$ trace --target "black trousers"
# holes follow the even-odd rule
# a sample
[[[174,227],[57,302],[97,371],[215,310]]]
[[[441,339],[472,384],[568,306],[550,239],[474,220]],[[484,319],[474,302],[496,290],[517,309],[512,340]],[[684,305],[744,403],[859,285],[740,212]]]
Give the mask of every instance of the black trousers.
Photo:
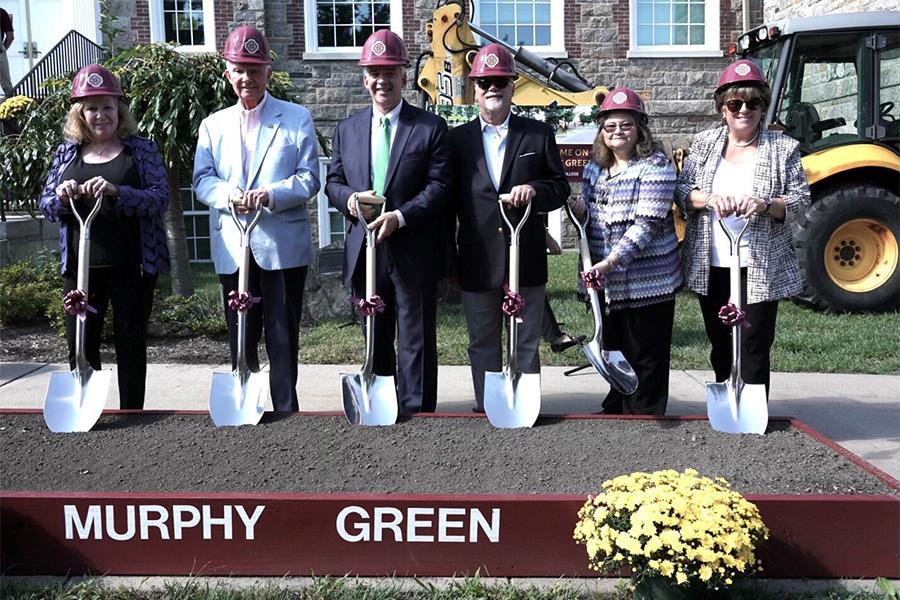
[[[270,366],[269,378],[270,392],[275,412],[283,413],[299,411],[299,404],[296,388],[298,376],[299,330],[305,281],[308,270],[307,266],[268,271],[261,268],[251,255],[248,281],[250,292],[254,297],[261,297],[261,302],[253,304],[247,315],[247,326],[245,354],[249,368],[254,371],[259,369],[258,347],[264,328],[265,332],[265,344]],[[228,307],[228,294],[238,288],[238,272],[226,275],[219,275],[223,288],[223,297],[225,317],[228,327],[232,369],[237,369],[237,312]]]
[[[603,317],[603,348],[609,350],[621,350],[638,377],[638,386],[634,393],[628,396],[611,388],[602,404],[604,414],[664,415],[667,407],[671,347],[675,300],[673,299],[642,307],[618,309]],[[600,293],[601,307],[605,310],[604,294]]]
[[[768,395],[770,384],[770,351],[774,342],[778,301],[742,305],[751,326],[741,329],[741,377],[746,384],[764,384]],[[698,295],[699,302],[708,338],[711,344],[710,362],[718,382],[726,381],[730,377],[732,356],[731,339],[732,328],[723,324],[718,316],[719,310],[728,302],[730,295],[729,268],[710,267],[708,295]],[[741,272],[742,297],[746,299],[746,267]]]
[[[386,243],[376,245],[376,262],[375,291],[385,302],[385,310],[374,318],[374,371],[376,375],[395,376],[399,409],[401,413],[434,412],[436,408],[438,366],[436,328],[436,284],[428,285],[421,288],[412,288],[404,285],[394,266]],[[352,280],[354,296],[365,299],[365,248],[359,256]],[[362,318],[364,336],[366,318]],[[394,346],[395,338],[397,343],[396,352]]]
[[[157,278],[156,274],[143,273],[140,264],[109,267],[92,267],[89,272],[89,286],[88,304],[97,309],[96,313],[88,312],[85,323],[85,355],[92,369],[101,370],[100,345],[106,312],[111,303],[113,310],[113,332],[121,409],[143,409],[145,395],[147,326],[152,308],[154,290]],[[77,317],[66,314],[65,321],[70,369],[75,369],[75,334]],[[63,277],[64,294],[77,288],[77,274],[71,270],[67,270]]]

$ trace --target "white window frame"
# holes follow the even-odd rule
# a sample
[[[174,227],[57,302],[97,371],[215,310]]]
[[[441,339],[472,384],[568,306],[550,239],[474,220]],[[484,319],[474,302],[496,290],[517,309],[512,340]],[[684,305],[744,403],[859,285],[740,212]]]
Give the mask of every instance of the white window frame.
[[[723,57],[720,41],[720,0],[705,0],[704,29],[704,45],[673,45],[651,46],[639,46],[637,42],[638,36],[637,9],[638,0],[629,0],[629,49],[627,53],[627,58],[695,57]]]
[[[201,53],[216,52],[215,5],[215,0],[203,0],[204,28],[204,38],[206,43],[202,45],[172,45],[177,51],[188,53]],[[163,0],[149,0],[150,26],[150,34],[151,42],[160,43],[166,43],[163,16]]]
[[[332,245],[332,234],[330,216],[332,214],[342,214],[331,205],[325,193],[325,187],[324,182],[326,181],[331,161],[330,157],[319,157],[319,171],[320,181],[323,182],[317,195],[318,246],[320,249]],[[346,240],[346,220],[344,217],[342,224],[341,234]]]
[[[362,47],[337,47],[333,48],[327,47],[320,48],[318,45],[317,16],[316,0],[304,0],[304,13],[305,49],[303,58],[310,60],[358,60],[361,54]],[[402,0],[389,0],[390,8],[390,29],[402,37],[403,33],[402,8]]]
[[[527,49],[545,58],[568,58],[568,54],[565,47],[564,32],[565,15],[564,8],[564,0],[550,0],[551,8],[550,20],[551,36],[551,43],[548,45],[533,45],[523,46]],[[478,27],[480,24],[480,15],[477,4],[473,16],[472,23]],[[476,39],[481,41],[483,45],[491,42],[482,38],[476,34]]]
[[[194,235],[186,235],[187,242],[189,247],[189,254],[193,255],[189,262],[194,263],[212,263],[211,246],[212,232],[210,231],[208,237],[198,237]],[[192,210],[183,210],[183,218],[186,229],[188,220],[189,219],[193,220],[202,219],[209,222],[210,209],[198,201],[192,186],[188,185],[180,188],[180,192],[189,191],[192,197]],[[209,256],[204,258],[198,258],[197,240],[205,239],[210,240],[209,252]],[[195,233],[195,227],[190,230]]]

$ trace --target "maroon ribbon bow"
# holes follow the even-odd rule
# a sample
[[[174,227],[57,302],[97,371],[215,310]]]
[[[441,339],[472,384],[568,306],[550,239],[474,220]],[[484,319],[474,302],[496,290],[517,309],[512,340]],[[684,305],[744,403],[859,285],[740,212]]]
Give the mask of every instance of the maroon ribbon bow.
[[[737,325],[746,328],[751,325],[747,319],[745,311],[739,308],[734,303],[730,302],[721,308],[718,314],[719,319],[727,326],[731,327]]]
[[[85,320],[88,312],[97,313],[96,309],[87,303],[86,299],[86,295],[84,291],[79,289],[75,289],[68,292],[64,297],[64,309],[66,313],[76,316],[83,321]]]
[[[598,270],[592,268],[586,272],[582,272],[582,280],[586,288],[598,291],[602,290],[604,288],[606,281],[606,276]]]
[[[358,309],[361,315],[365,317],[371,316],[376,314],[380,314],[385,311],[386,305],[382,298],[377,294],[366,299],[362,299],[354,297],[351,300]]]
[[[518,293],[510,291],[507,286],[504,286],[504,297],[502,303],[502,311],[508,316],[515,317],[519,323],[522,321],[521,316],[526,304],[524,297]]]
[[[254,297],[248,292],[238,292],[237,290],[233,290],[229,293],[228,300],[228,304],[230,309],[237,312],[245,312],[249,311],[253,304],[259,303],[261,299],[260,297]]]

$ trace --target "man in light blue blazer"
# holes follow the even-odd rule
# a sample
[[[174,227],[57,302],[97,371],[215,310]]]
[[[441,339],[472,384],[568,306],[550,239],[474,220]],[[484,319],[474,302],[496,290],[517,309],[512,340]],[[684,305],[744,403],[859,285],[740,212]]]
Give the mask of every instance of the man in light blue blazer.
[[[252,297],[261,299],[247,312],[247,365],[255,371],[259,366],[257,347],[264,327],[270,367],[270,390],[275,412],[291,412],[300,409],[296,392],[300,318],[305,279],[313,254],[307,205],[320,189],[315,130],[307,108],[277,99],[265,92],[271,73],[267,39],[252,26],[241,26],[232,31],[225,44],[226,76],[239,99],[236,104],[208,116],[200,126],[192,180],[197,198],[210,207],[211,248],[216,271],[223,286],[223,299],[230,340],[232,367],[236,365],[237,313],[229,305],[229,293],[237,289],[239,265],[241,261],[240,233],[231,216],[229,205],[233,204],[238,214],[249,220],[258,210],[264,213],[250,236],[251,254],[249,284]]]

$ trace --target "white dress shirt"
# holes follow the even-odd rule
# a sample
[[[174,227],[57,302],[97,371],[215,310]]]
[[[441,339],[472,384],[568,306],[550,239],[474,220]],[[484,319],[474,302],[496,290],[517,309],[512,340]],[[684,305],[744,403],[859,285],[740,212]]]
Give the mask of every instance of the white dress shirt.
[[[480,116],[483,146],[486,163],[492,182],[496,190],[499,190],[500,182],[508,135],[509,115],[500,126],[496,126],[488,123]]]

